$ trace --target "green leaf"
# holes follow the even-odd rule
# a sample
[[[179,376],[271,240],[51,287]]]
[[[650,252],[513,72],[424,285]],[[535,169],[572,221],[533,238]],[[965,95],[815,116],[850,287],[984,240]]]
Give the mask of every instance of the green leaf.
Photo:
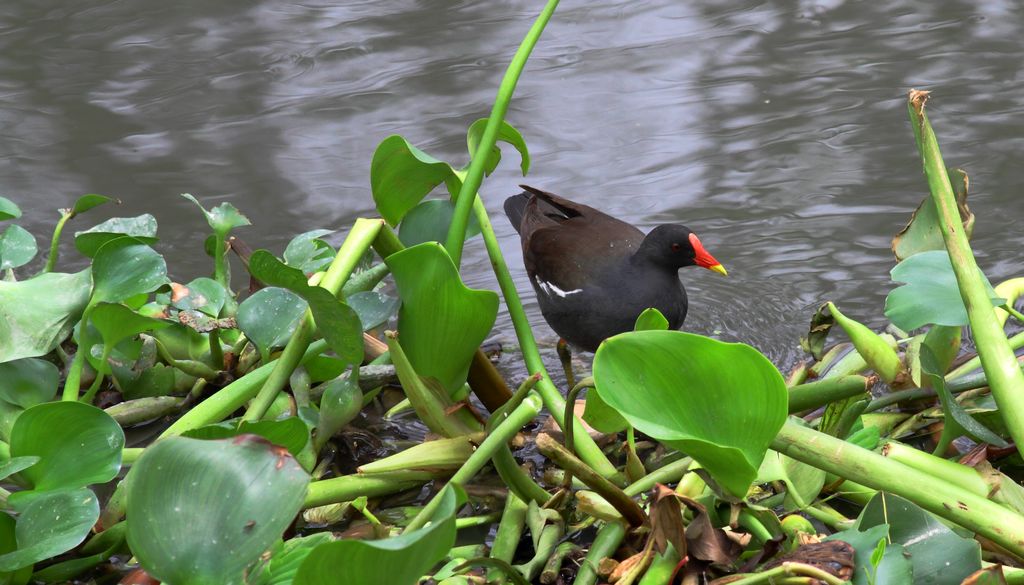
[[[659,310],[654,308],[647,308],[638,317],[635,323],[634,331],[651,330],[669,330],[669,322]]]
[[[757,476],[757,483],[764,483],[774,481],[781,481],[785,483],[787,488],[784,503],[784,509],[788,512],[805,509],[814,502],[826,482],[826,472],[776,452],[772,451],[767,454],[762,463]]]
[[[439,243],[424,243],[391,255],[385,260],[392,271],[402,302],[399,312],[398,329],[401,336],[401,343],[415,371],[421,376],[435,378],[450,393],[461,387],[466,379],[472,357],[492,328],[497,315],[498,297],[493,291],[468,289],[461,280],[458,271],[447,252]]]
[[[375,151],[371,164],[371,191],[378,210],[383,218],[392,226],[397,225],[409,211],[437,186],[453,176],[454,172],[449,164],[432,157],[410,144],[402,136],[392,135],[382,141]]]
[[[157,223],[155,218],[149,214],[144,214],[139,216],[130,218],[112,218],[87,230],[75,233],[75,247],[79,252],[88,257],[94,257],[100,248],[109,241],[128,235],[145,244],[152,244],[156,242]]]
[[[30,467],[38,462],[40,458],[36,456],[22,456],[9,459],[0,464],[0,480],[4,480],[12,475]]]
[[[198,439],[211,440],[226,439],[248,434],[262,437],[271,443],[286,448],[294,457],[298,455],[305,447],[309,440],[309,431],[306,425],[296,417],[291,417],[280,420],[268,420],[253,422],[244,421],[239,424],[235,422],[224,422],[205,426],[185,432],[182,436]]]
[[[530,163],[530,157],[526,143],[519,131],[510,124],[502,120],[496,140],[511,144],[520,153],[521,159],[520,167],[523,177],[528,174]],[[470,156],[475,156],[480,141],[488,122],[488,118],[481,118],[472,123],[467,132],[467,144]],[[488,159],[485,165],[485,174],[489,175],[495,169],[501,158],[501,151],[496,144],[488,155]]]
[[[321,397],[319,419],[317,426],[317,447],[321,446],[338,431],[355,418],[361,410],[363,405],[363,395],[357,381],[351,377],[337,378],[326,383]],[[355,368],[352,372],[358,372]]]
[[[268,359],[270,350],[283,347],[297,328],[308,306],[305,300],[289,290],[276,287],[268,287],[259,290],[240,304],[236,316],[238,327],[259,350],[264,361]]]
[[[0,235],[0,270],[17,268],[26,264],[35,256],[38,250],[36,241],[34,236],[19,225],[11,224]]]
[[[0,363],[0,424],[0,439],[9,441],[10,430],[16,418],[27,408],[53,400],[57,393],[60,375],[58,368],[52,363],[44,360],[32,358],[24,358],[15,361]]]
[[[277,543],[271,552],[269,560],[250,573],[248,577],[248,585],[292,585],[297,571],[302,562],[315,547],[326,542],[332,542],[333,538],[331,532],[320,532],[302,537],[296,537],[284,542]]]
[[[939,368],[938,360],[928,346],[922,346],[920,353],[922,380],[936,391],[941,403],[944,416],[944,424],[939,444],[948,445],[950,441],[963,435],[967,435],[979,442],[985,442],[1000,447],[1007,447],[1008,443],[995,433],[973,418],[954,398],[946,385],[943,373]]]
[[[342,540],[318,545],[301,564],[294,581],[303,585],[333,585],[338,584],[381,585],[415,585],[419,579],[440,561],[455,543],[455,514],[457,507],[457,497],[454,489],[448,487],[438,497],[442,498],[431,522],[424,528],[399,536],[376,541]]]
[[[36,492],[66,488],[76,488],[109,481],[120,471],[122,449],[124,445],[124,433],[114,419],[98,408],[80,402],[50,402],[34,406],[26,410],[17,418],[11,432],[10,447],[12,457],[35,456],[41,458],[38,463],[20,473],[20,477]],[[17,492],[10,497],[13,502],[27,496],[27,492]]]
[[[4,319],[0,319],[0,363],[26,357],[45,356],[66,339],[79,319],[88,301],[92,284],[91,271],[87,269],[74,274],[48,273],[26,280],[16,282],[0,281],[0,307],[17,307],[16,311],[5,311]]]
[[[18,206],[7,198],[0,196],[0,221],[4,220],[15,219],[21,217],[22,213]]]
[[[921,252],[946,249],[939,223],[938,215],[931,195],[927,195],[923,201],[914,212],[908,224],[893,238],[892,249],[899,262]],[[966,234],[970,238],[976,218],[966,205],[969,183],[967,174],[962,169],[949,169],[948,173],[950,182],[953,188],[958,209]]]
[[[90,313],[90,321],[102,338],[104,346],[110,350],[124,340],[135,336],[141,333],[169,327],[171,323],[166,321],[143,316],[121,304],[101,302],[96,305]],[[105,374],[110,374],[110,365],[103,361],[94,365]]]
[[[110,241],[97,251],[92,263],[93,290],[90,302],[94,304],[102,301],[117,302],[142,293],[149,293],[169,282],[165,260],[155,250],[133,238],[126,237]]]
[[[71,209],[72,215],[77,215],[90,210],[96,207],[112,201],[120,202],[112,198],[97,194],[86,194],[81,196],[76,200]]]
[[[201,277],[193,280],[184,287],[184,291],[178,289],[172,304],[180,310],[194,310],[216,319],[227,302],[229,295],[222,285],[213,279],[205,277]],[[180,295],[183,291],[184,296]]]
[[[59,555],[73,548],[85,540],[99,516],[99,505],[95,494],[87,488],[63,489],[42,494],[18,508],[19,514],[15,528],[18,549],[0,556],[0,572],[10,572]]]
[[[934,585],[959,585],[967,576],[981,568],[981,550],[977,541],[959,535],[949,528],[935,516],[904,499],[880,491],[866,506],[858,519],[856,526],[859,530],[888,525],[888,536],[892,543],[903,545],[913,567],[914,583]]]
[[[425,242],[444,242],[454,213],[454,205],[450,200],[434,199],[420,203],[403,217],[399,230],[399,239],[407,248]],[[475,217],[471,214],[467,228],[466,240],[480,233],[480,226]]]
[[[584,412],[582,418],[593,428],[603,433],[611,434],[620,432],[626,429],[629,425],[619,412],[607,404],[593,388],[587,392]]]
[[[891,270],[892,281],[907,283],[889,292],[885,302],[885,315],[898,327],[906,331],[911,331],[927,324],[958,326],[969,324],[967,315],[948,253],[944,249],[916,254],[901,262]],[[1005,301],[997,296],[987,278],[981,274],[985,286],[994,306],[1001,306]]]
[[[769,445],[786,419],[788,395],[784,381],[774,366],[754,348],[743,344],[729,343],[678,331],[640,331],[620,334],[604,341],[594,357],[593,375],[602,398],[639,430],[691,456],[703,466],[717,483],[734,497],[742,498],[753,480]]]
[[[320,238],[334,232],[334,230],[318,229],[299,234],[291,240],[284,251],[283,257],[286,264],[305,273],[312,273],[325,270],[332,261],[336,253],[332,247]]]
[[[370,330],[388,321],[399,310],[400,302],[398,298],[373,291],[364,291],[355,293],[349,296],[346,301],[359,317],[364,331]]]
[[[5,513],[0,512],[0,557],[17,549],[16,524],[15,519],[11,516]],[[16,572],[0,571],[0,583],[7,585],[24,585],[29,583],[32,573],[32,566],[27,566]]]
[[[205,441],[183,437],[170,437],[149,446],[134,466],[126,481],[128,541],[132,551],[149,574],[160,581],[177,585],[242,584],[245,570],[280,538],[302,506],[310,478],[286,451],[252,435],[245,435],[231,440]]]
[[[824,539],[826,541],[837,540],[849,543],[856,549],[854,562],[855,570],[852,581],[854,585],[905,585],[918,582],[914,580],[913,566],[901,544],[884,545],[889,526],[882,524],[862,531],[856,527],[834,534]],[[873,565],[872,560],[880,542],[885,548],[880,562]]]
[[[269,285],[287,288],[305,299],[314,318],[318,330],[338,357],[352,363],[360,363],[363,358],[363,349],[362,328],[358,315],[346,304],[322,287],[308,285],[304,274],[300,271],[284,264],[266,250],[258,250],[249,257],[249,270],[253,276]]]
[[[242,214],[231,203],[225,202],[207,211],[198,200],[190,194],[182,194],[181,196],[191,201],[197,205],[203,213],[206,218],[209,225],[218,236],[225,237],[234,228],[251,225],[250,220]]]

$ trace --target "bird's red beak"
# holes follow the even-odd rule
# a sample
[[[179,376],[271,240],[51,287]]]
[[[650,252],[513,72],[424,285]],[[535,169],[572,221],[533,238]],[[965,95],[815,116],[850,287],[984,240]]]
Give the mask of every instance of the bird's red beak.
[[[719,273],[727,276],[727,272],[723,265],[719,262],[704,248],[696,234],[691,233],[689,236],[689,241],[695,252],[695,264],[697,265]]]

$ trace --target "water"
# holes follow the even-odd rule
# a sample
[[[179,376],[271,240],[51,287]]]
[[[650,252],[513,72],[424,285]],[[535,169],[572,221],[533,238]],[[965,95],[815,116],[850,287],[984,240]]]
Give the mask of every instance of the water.
[[[687,223],[730,272],[728,279],[694,268],[682,272],[692,300],[687,329],[754,344],[783,367],[799,357],[796,341],[817,304],[832,299],[850,316],[880,326],[892,259],[888,243],[926,193],[903,102],[909,87],[935,90],[929,109],[948,161],[970,172],[979,259],[993,281],[1017,275],[1023,234],[1016,227],[1024,205],[1016,190],[1023,182],[1024,13],[1016,2],[725,2],[623,1],[604,3],[563,2],[527,67],[508,116],[527,138],[534,162],[527,182],[606,210],[646,228],[667,220]],[[246,0],[159,2],[15,0],[0,4],[0,190],[25,208],[24,226],[42,237],[51,227],[58,209],[88,191],[119,197],[124,205],[77,218],[68,230],[83,229],[111,215],[156,214],[173,277],[186,281],[211,269],[201,247],[206,223],[179,193],[191,192],[208,206],[231,200],[255,225],[238,232],[250,245],[280,251],[293,234],[319,227],[341,228],[374,211],[369,192],[369,162],[378,141],[398,132],[434,156],[465,164],[464,130],[470,122],[487,114],[505,65],[542,4],[538,2],[362,2]],[[515,235],[498,210],[520,181],[515,153],[507,148],[505,161],[482,190],[533,321],[550,342],[523,272]],[[484,254],[474,246],[463,263],[470,286],[497,288]],[[498,330],[511,340],[508,315],[500,315]]]

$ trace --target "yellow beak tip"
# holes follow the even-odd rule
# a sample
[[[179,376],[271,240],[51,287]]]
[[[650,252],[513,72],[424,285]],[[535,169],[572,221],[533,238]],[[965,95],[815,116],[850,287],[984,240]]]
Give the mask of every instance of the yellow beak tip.
[[[715,264],[717,265],[710,266],[709,269],[710,270],[717,272],[723,275],[723,276],[727,276],[728,274],[726,270],[722,264]]]

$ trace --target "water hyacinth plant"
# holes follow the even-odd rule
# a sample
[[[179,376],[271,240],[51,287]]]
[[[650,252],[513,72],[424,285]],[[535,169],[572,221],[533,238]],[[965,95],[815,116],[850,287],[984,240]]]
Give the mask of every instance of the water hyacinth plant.
[[[210,276],[174,283],[158,247],[156,217],[114,218],[74,234],[74,246],[90,266],[66,274],[57,253],[66,223],[114,200],[90,193],[59,214],[47,257],[33,274],[37,238],[15,223],[22,212],[13,200],[0,200],[0,445],[0,583],[157,581],[173,585],[371,583],[410,585],[428,577],[439,583],[828,583],[1024,583],[1024,492],[1017,481],[1018,439],[1024,438],[1024,378],[1014,353],[1024,338],[1005,334],[1021,280],[991,285],[977,266],[968,239],[975,220],[966,205],[966,173],[946,168],[924,109],[927,93],[910,92],[908,111],[930,194],[894,242],[893,288],[883,310],[893,325],[877,333],[842,311],[842,298],[823,302],[803,342],[811,358],[785,376],[753,347],[677,331],[653,308],[639,316],[635,330],[609,338],[597,350],[591,372],[571,388],[559,388],[547,372],[478,189],[512,146],[526,175],[532,163],[524,136],[505,117],[517,80],[558,2],[548,2],[509,65],[490,115],[467,129],[469,163],[463,167],[434,157],[397,135],[381,140],[368,173],[378,217],[298,234],[280,253],[248,247],[244,227],[258,222],[227,202],[211,208],[192,195],[212,233],[201,245],[213,259]],[[511,316],[528,375],[513,389],[481,349],[503,302]],[[466,243],[484,245],[501,290],[469,289],[459,266]],[[407,429],[381,438],[373,433],[386,409]],[[138,426],[155,438],[127,448],[124,429]],[[231,276],[232,262],[246,272],[245,290]],[[337,250],[325,238],[337,230],[345,235]],[[962,347],[965,327],[970,327],[974,347]],[[849,339],[829,346],[833,329]],[[549,424],[533,424],[546,408]]]

